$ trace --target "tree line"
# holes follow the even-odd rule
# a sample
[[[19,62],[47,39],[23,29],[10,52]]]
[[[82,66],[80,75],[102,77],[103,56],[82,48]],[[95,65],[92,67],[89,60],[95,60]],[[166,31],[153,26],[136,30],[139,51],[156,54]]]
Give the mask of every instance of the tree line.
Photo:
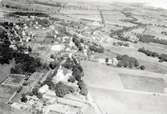
[[[144,48],[139,48],[138,51],[139,52],[143,53],[148,56],[155,57],[157,57],[159,60],[159,62],[167,62],[167,54],[159,54],[159,53],[148,50],[143,47]]]
[[[138,40],[145,43],[152,43],[150,42],[155,43],[166,45],[167,45],[167,40],[163,39],[154,38],[156,37],[152,35],[143,35],[139,34],[136,36],[140,39]]]

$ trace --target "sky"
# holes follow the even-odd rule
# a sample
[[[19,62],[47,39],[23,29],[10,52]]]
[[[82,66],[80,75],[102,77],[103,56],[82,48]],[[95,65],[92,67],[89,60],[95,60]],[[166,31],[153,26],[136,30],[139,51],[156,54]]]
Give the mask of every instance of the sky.
[[[86,0],[89,1],[93,1],[97,2],[95,1],[104,2],[109,2],[110,3],[114,2],[118,2],[133,3],[138,3],[136,2],[141,3],[143,3],[148,6],[151,6],[156,8],[160,8],[167,9],[167,0]]]

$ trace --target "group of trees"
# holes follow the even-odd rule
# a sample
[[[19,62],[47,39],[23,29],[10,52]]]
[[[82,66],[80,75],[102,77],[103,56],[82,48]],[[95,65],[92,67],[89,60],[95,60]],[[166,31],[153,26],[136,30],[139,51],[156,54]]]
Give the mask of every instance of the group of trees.
[[[83,40],[79,39],[76,35],[74,35],[72,40],[74,44],[75,44],[79,51],[82,51],[83,49],[83,48],[81,44],[82,42],[83,44]]]
[[[21,94],[21,99],[20,97],[21,102],[27,103],[26,102],[28,101],[27,96],[27,95],[32,96],[34,95],[35,96],[40,99],[42,98],[42,94],[40,93],[39,92],[39,87],[41,86],[37,86],[33,88],[32,91],[25,93]]]
[[[5,64],[5,63],[9,64],[9,62],[12,58],[11,53],[13,53],[13,50],[9,47],[11,43],[10,42],[9,40],[6,32],[2,30],[0,30],[1,39],[0,40],[0,62],[1,64]]]
[[[77,83],[80,90],[80,94],[86,96],[87,96],[88,92],[86,85],[82,79],[81,81],[80,81]]]
[[[14,52],[13,57],[15,60],[16,66],[11,69],[11,73],[25,74],[26,73],[32,73],[39,69],[42,65],[42,63],[41,63],[39,58],[35,58],[30,56],[30,55],[22,53],[15,53]]]
[[[89,45],[89,49],[92,51],[99,53],[104,53],[104,47],[102,47],[102,46],[95,43],[93,43]]]
[[[1,28],[0,26],[0,63],[2,64],[6,63],[9,64],[9,62],[12,58],[13,49],[11,47],[10,49],[11,42],[9,36],[11,31],[10,30],[12,29],[13,25],[13,23],[4,22],[0,23]]]
[[[156,52],[152,52],[154,51],[147,50],[143,47],[144,48],[139,48],[138,51],[147,55],[147,56],[158,57],[159,57],[159,54]]]
[[[167,62],[167,54],[161,54],[159,57],[159,62],[163,62],[163,61]]]
[[[147,55],[148,56],[156,57],[160,60],[158,61],[161,62],[166,61],[167,63],[167,54],[159,54],[159,53],[148,50],[147,50],[143,47],[144,48],[139,48],[138,51]]]
[[[114,42],[113,45],[116,46],[120,46],[129,47],[129,43],[119,42]]]
[[[167,45],[167,40],[163,39],[159,39],[154,37],[156,36],[148,35],[143,35],[139,34],[136,36],[140,39],[138,40],[145,43],[152,43],[150,42],[155,43],[166,45]]]
[[[55,92],[58,97],[63,97],[67,94],[72,93],[74,93],[75,89],[74,91],[74,87],[73,89],[72,87],[65,84],[61,82],[58,82],[55,86]]]
[[[166,31],[162,31],[161,34],[166,35],[167,35],[167,32]]]
[[[49,15],[44,13],[36,12],[14,12],[7,14],[10,16],[26,16],[30,17],[31,16],[44,17],[49,17]]]
[[[138,68],[142,70],[146,69],[145,68],[145,66],[141,65],[140,67],[138,60],[137,59],[133,57],[129,57],[128,55],[119,55],[116,57],[119,62],[118,62],[117,66],[119,67],[123,67],[134,68]]]
[[[67,58],[66,61],[61,65],[64,67],[68,69],[72,70],[72,74],[73,78],[72,78],[68,81],[72,81],[74,78],[77,82],[78,81],[82,80],[82,78],[84,75],[83,69],[80,64],[76,59],[77,58],[72,57],[72,60],[71,58]]]
[[[89,45],[88,46],[90,51],[93,51],[99,53],[103,53],[104,52],[104,48],[100,45],[97,44],[93,42],[94,43],[89,43]],[[79,51],[82,51],[83,49],[82,45],[80,45],[84,43],[84,40],[79,38],[75,35],[73,37],[73,41],[74,43],[77,47]]]
[[[74,83],[76,80],[78,83],[78,85],[80,90],[80,94],[85,95],[86,96],[88,92],[87,89],[86,85],[85,85],[83,80],[82,77],[84,77],[84,74],[82,66],[80,64],[76,59],[76,58],[73,57],[72,59],[68,58],[64,64],[63,66],[66,68],[73,70],[72,71],[72,77],[70,77],[68,81]]]
[[[43,85],[47,84],[49,87],[49,89],[54,90],[57,96],[59,97],[63,97],[67,94],[75,92],[73,91],[75,90],[71,87],[67,85],[62,82],[57,82],[59,83],[55,84],[52,82],[52,79],[54,75],[49,75],[46,79],[42,85]]]
[[[66,60],[61,64],[62,66],[63,67],[68,69],[72,71],[72,76],[68,79],[68,83],[69,82],[73,83],[77,81],[79,89],[80,89],[80,94],[85,95],[87,95],[88,91],[87,90],[86,84],[85,86],[83,79],[82,81],[82,78],[84,75],[83,69],[80,64],[76,59],[76,58],[73,57],[71,58],[68,57],[64,59]],[[52,76],[48,76],[46,80],[44,81],[43,85],[46,84],[50,87],[49,88],[55,91],[57,96],[62,97],[64,97],[64,95],[71,93],[75,92],[74,91],[74,89],[65,84],[61,82],[60,82],[55,85],[52,81],[53,76],[51,75]],[[55,68],[59,66],[60,64],[56,62],[53,66],[51,64],[51,67]]]

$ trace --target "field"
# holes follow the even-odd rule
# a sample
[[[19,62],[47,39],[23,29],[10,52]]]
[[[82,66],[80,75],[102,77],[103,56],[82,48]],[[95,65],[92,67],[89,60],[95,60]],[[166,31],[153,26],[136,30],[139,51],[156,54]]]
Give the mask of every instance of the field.
[[[167,86],[167,85],[163,79],[162,78],[158,78],[144,77],[143,75],[143,77],[132,75],[124,74],[120,74],[121,81],[123,84],[125,89],[137,90],[141,91],[152,92],[164,93],[164,90]]]
[[[158,59],[157,58],[149,57],[144,54],[141,53],[137,51],[138,49],[144,47],[146,49],[151,50],[157,52],[161,54],[166,53],[165,48],[166,50],[166,45],[156,44],[151,44],[153,43],[147,44],[143,43],[133,44],[130,43],[131,47],[127,48],[121,47],[117,47],[110,45],[114,42],[112,40],[110,41],[106,42],[108,43],[103,43],[106,49],[110,50],[109,53],[117,55],[118,54],[123,55],[125,54],[135,58],[138,59],[138,60],[141,65],[145,65],[146,66],[146,70],[159,73],[167,73],[166,71],[167,65],[167,63],[166,62],[162,63],[158,62]]]
[[[17,88],[12,87],[8,86],[0,86],[0,98],[1,102],[4,100],[7,102],[9,99],[17,89]]]
[[[166,114],[167,110],[166,109],[167,104],[167,100],[166,96],[154,96],[150,94],[141,94],[133,92],[122,91],[112,90],[97,88],[89,87],[89,91],[97,105],[98,105],[103,112],[104,113],[113,114],[111,113],[122,114],[160,114]]]
[[[164,90],[167,86],[166,81],[167,79],[164,74],[153,73],[145,71],[140,71],[123,69],[110,67],[96,63],[88,62],[83,62],[82,64],[85,71],[85,80],[88,86],[89,91],[93,98],[96,103],[104,113],[109,113],[126,114],[124,113],[133,114],[141,114],[139,113],[146,114],[165,114],[167,110],[166,111],[167,102],[166,104],[167,98],[165,93],[164,95]]]
[[[23,81],[25,77],[24,75],[19,75],[15,74],[17,75],[9,75],[9,77],[1,84],[3,85],[7,85],[19,87]]]

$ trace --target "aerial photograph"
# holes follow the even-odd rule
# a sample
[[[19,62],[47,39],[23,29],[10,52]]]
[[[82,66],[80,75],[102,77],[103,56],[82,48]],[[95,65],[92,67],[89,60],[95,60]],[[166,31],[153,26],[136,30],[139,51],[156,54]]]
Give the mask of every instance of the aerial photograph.
[[[0,0],[0,114],[167,114],[167,0]]]

